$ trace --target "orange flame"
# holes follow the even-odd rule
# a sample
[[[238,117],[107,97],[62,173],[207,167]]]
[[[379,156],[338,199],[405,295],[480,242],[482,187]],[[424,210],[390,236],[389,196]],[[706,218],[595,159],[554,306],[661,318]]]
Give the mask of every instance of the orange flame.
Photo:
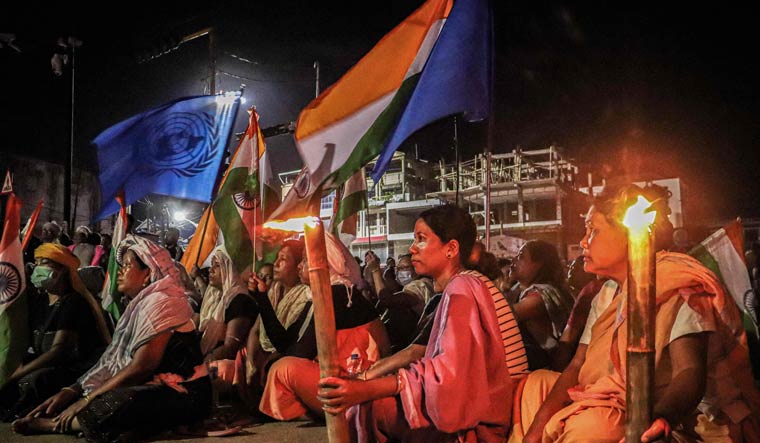
[[[656,217],[656,211],[650,210],[651,204],[647,199],[640,195],[639,195],[635,204],[628,208],[623,218],[622,223],[631,230],[639,230],[648,228],[652,224],[653,224]]]
[[[305,217],[295,218],[282,221],[283,220],[276,220],[265,222],[263,225],[264,228],[274,229],[283,231],[296,232],[301,233],[305,232],[305,226],[312,228],[316,227],[320,220],[318,217],[310,216]]]

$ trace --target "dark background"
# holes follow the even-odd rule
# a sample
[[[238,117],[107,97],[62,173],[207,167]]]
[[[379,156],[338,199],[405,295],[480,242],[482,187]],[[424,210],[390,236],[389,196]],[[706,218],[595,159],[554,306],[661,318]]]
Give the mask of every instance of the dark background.
[[[507,152],[519,146],[528,149],[559,145],[579,163],[600,175],[624,172],[649,176],[679,176],[686,182],[690,215],[711,219],[760,216],[758,173],[760,125],[754,108],[759,100],[754,62],[756,37],[750,10],[731,6],[716,8],[638,3],[625,5],[552,2],[531,5],[494,1],[496,47],[495,76],[494,151]],[[214,26],[217,34],[217,90],[237,90],[244,82],[247,105],[256,105],[264,127],[293,121],[314,96],[314,60],[320,60],[322,89],[333,83],[422,2],[420,0],[348,3],[297,1],[133,2],[87,6],[69,3],[8,5],[0,14],[0,33],[16,33],[20,54],[7,47],[0,48],[0,148],[3,153],[19,154],[64,163],[68,150],[70,78],[54,76],[49,65],[58,36],[74,35],[84,42],[76,57],[75,122],[76,164],[97,171],[95,154],[89,142],[109,125],[175,98],[207,93],[208,39],[204,36],[154,60],[138,64],[139,55],[157,51],[168,38],[185,35],[207,26]],[[417,142],[421,158],[453,160],[451,118],[419,131],[402,150]],[[267,139],[276,172],[299,169],[301,164],[288,134]],[[460,140],[464,159],[484,150],[487,124],[463,124]],[[247,116],[241,111],[235,126],[238,132],[245,130]]]

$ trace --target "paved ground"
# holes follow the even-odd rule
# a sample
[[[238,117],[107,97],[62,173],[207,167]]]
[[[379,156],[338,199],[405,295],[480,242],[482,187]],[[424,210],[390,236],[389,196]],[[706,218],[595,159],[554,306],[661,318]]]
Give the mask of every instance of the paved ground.
[[[190,437],[169,433],[150,440],[153,443],[165,442],[178,443],[209,443],[213,442],[234,443],[262,442],[271,443],[327,443],[327,435],[325,426],[315,426],[312,422],[302,421],[276,422],[248,426],[236,435],[224,437]],[[12,432],[9,424],[0,423],[0,443],[83,443],[85,439],[79,439],[73,436],[57,435],[21,436]]]

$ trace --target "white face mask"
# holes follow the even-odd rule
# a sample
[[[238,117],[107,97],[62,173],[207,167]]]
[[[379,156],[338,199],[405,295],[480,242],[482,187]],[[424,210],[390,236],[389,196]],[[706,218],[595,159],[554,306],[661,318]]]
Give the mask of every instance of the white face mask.
[[[397,271],[397,275],[396,276],[398,283],[404,286],[411,282],[413,280],[412,271],[406,270],[402,270],[404,271]]]

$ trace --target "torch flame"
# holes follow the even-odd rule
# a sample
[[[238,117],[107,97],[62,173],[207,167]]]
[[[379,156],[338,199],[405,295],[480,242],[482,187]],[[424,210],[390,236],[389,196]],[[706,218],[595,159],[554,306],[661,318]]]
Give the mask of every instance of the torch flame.
[[[649,210],[651,203],[641,195],[639,195],[635,204],[628,208],[622,222],[625,226],[632,230],[636,230],[646,228],[652,224],[656,217],[656,211],[652,210]]]
[[[294,218],[282,221],[280,220],[276,220],[265,222],[263,225],[264,228],[274,229],[284,231],[303,233],[307,224],[311,228],[316,227],[319,222],[319,218],[312,216],[308,216],[306,217]]]

